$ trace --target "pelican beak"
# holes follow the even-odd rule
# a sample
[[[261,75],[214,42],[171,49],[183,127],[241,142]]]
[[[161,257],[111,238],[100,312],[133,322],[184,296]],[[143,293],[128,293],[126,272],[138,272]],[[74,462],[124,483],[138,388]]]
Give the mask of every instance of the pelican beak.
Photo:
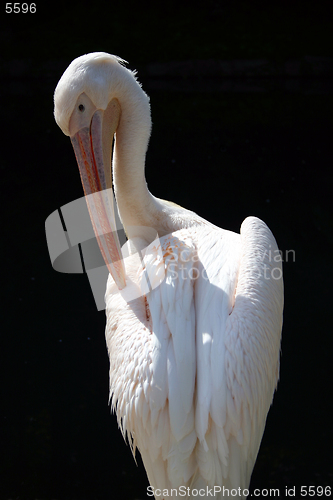
[[[104,111],[99,109],[95,111],[91,119],[90,125],[80,129],[71,139],[79,168],[82,183],[94,231],[105,262],[119,290],[126,286],[126,274],[121,252],[115,219],[112,193],[111,170],[110,160],[112,139],[118,125],[120,110],[119,106],[113,104]],[[103,145],[106,141],[106,129],[110,146],[103,151]],[[108,170],[104,169],[107,164]]]

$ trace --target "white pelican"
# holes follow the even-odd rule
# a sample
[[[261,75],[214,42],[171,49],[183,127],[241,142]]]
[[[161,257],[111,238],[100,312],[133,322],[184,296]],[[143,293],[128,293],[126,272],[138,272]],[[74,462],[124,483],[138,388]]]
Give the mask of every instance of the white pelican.
[[[145,159],[151,128],[149,99],[140,86],[134,73],[124,67],[124,60],[105,53],[92,53],[75,59],[62,76],[55,91],[55,118],[62,131],[71,138],[77,158],[85,194],[100,192],[95,205],[89,207],[92,222],[102,252],[110,271],[106,294],[106,338],[110,360],[110,398],[123,434],[127,434],[132,450],[139,448],[150,484],[148,494],[160,499],[169,497],[200,498],[222,497],[245,498],[279,374],[279,358],[283,305],[283,286],[281,264],[275,239],[265,223],[254,217],[246,218],[238,234],[218,228],[192,212],[170,202],[155,198],[148,190],[144,176]],[[112,177],[120,216],[129,240],[126,246],[127,258],[123,264],[114,220],[107,197],[99,191],[112,188]],[[147,270],[151,285],[150,292],[144,277]],[[142,249],[145,253],[144,260],[137,257]]]

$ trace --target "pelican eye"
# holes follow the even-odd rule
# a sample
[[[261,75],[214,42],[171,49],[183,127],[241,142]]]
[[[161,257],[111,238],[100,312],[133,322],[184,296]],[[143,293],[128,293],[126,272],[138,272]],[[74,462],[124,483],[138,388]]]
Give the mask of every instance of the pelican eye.
[[[84,112],[85,108],[86,107],[82,104],[81,103],[78,107],[78,108],[80,112]]]

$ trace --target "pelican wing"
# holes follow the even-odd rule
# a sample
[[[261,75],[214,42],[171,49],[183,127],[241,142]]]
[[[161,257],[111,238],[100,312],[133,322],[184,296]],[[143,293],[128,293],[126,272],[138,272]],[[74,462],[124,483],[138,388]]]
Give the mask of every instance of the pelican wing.
[[[186,484],[195,471],[195,461],[193,451],[197,440],[194,416],[194,399],[196,368],[194,287],[192,269],[196,251],[191,237],[183,230],[161,238],[159,244],[155,242],[146,249],[144,264],[153,288],[145,297],[141,296],[130,302],[126,302],[126,290],[119,292],[110,276],[106,296],[108,318],[106,336],[110,359],[110,387],[112,402],[124,435],[126,431],[133,449],[138,446],[151,484],[156,488],[169,488]],[[126,270],[130,278],[127,288],[135,287],[143,273],[143,268],[138,266],[138,260],[133,257],[126,261]],[[164,275],[162,283],[157,286],[153,279]]]
[[[194,472],[194,458],[192,454],[197,439],[194,427],[194,395],[196,370],[194,288],[191,270],[196,249],[191,238],[187,236],[185,231],[178,231],[161,239],[163,259],[159,265],[164,266],[165,276],[163,283],[151,291],[148,297],[150,312],[153,326],[151,368],[152,377],[149,403],[152,415],[157,415],[152,419],[151,440],[144,439],[140,449],[145,463],[150,461],[155,453],[155,461],[151,468],[146,468],[151,483],[160,489],[162,484],[166,487],[185,485]],[[161,434],[159,429],[165,426],[168,421],[168,433]],[[159,470],[159,478],[155,475]]]
[[[210,485],[219,485],[232,488],[247,488],[262,436],[268,411],[278,379],[280,339],[282,326],[283,290],[281,260],[274,237],[266,225],[257,218],[249,217],[242,224],[240,236],[226,231],[219,231],[220,238],[203,239],[205,243],[199,251],[200,261],[210,279],[198,281],[195,290],[196,302],[197,382],[196,427],[200,444],[197,448],[198,469],[194,482],[201,477]]]

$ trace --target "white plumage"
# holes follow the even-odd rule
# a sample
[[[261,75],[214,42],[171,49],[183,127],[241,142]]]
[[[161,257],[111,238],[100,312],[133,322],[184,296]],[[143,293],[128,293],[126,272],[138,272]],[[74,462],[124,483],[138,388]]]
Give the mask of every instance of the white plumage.
[[[112,137],[116,134],[112,164],[114,186],[120,216],[129,239],[123,251],[124,264],[119,264],[120,252],[116,232],[106,237],[97,233],[116,231],[111,207],[98,193],[95,205],[89,208],[99,244],[110,270],[106,294],[107,327],[106,338],[110,360],[110,394],[123,434],[127,434],[132,448],[140,450],[151,487],[162,491],[155,498],[177,497],[172,488],[187,488],[188,498],[197,496],[193,489],[201,489],[200,498],[211,498],[206,488],[215,488],[215,499],[222,498],[219,488],[238,489],[232,498],[242,498],[246,495],[279,373],[279,355],[283,305],[283,288],[281,264],[275,239],[266,225],[256,217],[249,217],[242,223],[240,235],[218,228],[188,210],[152,196],[147,188],[144,175],[145,156],[151,129],[149,101],[132,72],[126,69],[120,59],[104,53],[93,53],[74,60],[59,81],[55,94],[55,119],[65,134],[71,137],[76,154],[86,195],[111,188],[110,160]]]

